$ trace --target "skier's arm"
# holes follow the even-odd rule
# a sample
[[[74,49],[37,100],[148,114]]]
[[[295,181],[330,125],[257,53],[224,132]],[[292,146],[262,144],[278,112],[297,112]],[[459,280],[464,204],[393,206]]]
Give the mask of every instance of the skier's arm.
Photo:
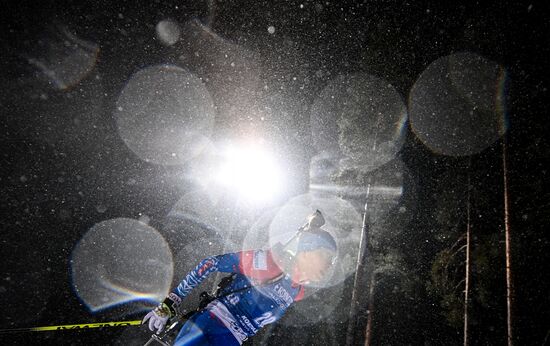
[[[241,272],[239,264],[240,264],[241,253],[228,253],[228,254],[213,256],[205,258],[190,272],[184,278],[174,289],[165,300],[162,305],[166,305],[167,308],[171,317],[175,315],[177,311],[177,306],[179,306],[181,302],[194,288],[198,286],[213,272],[232,272],[239,273]]]
[[[142,323],[149,321],[149,327],[152,331],[157,330],[158,333],[163,330],[168,319],[177,315],[177,309],[184,297],[188,295],[191,290],[197,286],[208,277],[211,273],[216,271],[223,272],[230,272],[241,273],[240,264],[241,253],[230,253],[224,255],[214,256],[206,258],[199,263],[195,269],[188,273],[178,286],[171,292],[159,306],[147,314]]]
[[[221,272],[242,274],[247,277],[260,282],[274,278],[281,273],[281,269],[275,262],[270,251],[261,250],[250,250],[209,257],[201,261],[194,270],[191,271],[171,293],[177,295],[176,299],[185,297],[196,287],[207,278],[209,274],[216,271]]]
[[[237,253],[231,253],[227,254],[215,256],[206,258],[199,263],[194,270],[188,273],[184,279],[180,283],[172,292],[182,299],[186,296],[212,273],[217,271],[220,272],[225,272],[240,273],[241,271],[239,267],[241,254]]]

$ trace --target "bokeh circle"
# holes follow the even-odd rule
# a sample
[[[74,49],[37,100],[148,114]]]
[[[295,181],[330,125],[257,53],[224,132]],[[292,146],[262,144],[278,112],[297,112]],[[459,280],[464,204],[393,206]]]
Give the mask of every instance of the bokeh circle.
[[[127,146],[140,158],[145,161],[161,165],[180,165],[198,155],[208,144],[215,118],[215,108],[209,92],[201,79],[183,68],[171,65],[159,65],[149,67],[135,73],[119,95],[114,113],[120,136]]]

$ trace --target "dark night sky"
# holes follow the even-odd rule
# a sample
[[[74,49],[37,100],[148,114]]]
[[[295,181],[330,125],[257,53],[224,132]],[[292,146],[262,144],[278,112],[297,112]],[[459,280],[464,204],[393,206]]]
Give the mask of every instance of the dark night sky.
[[[433,258],[447,243],[437,239],[436,210],[457,216],[459,227],[465,227],[463,204],[456,211],[444,203],[446,197],[464,202],[464,184],[470,171],[472,194],[472,226],[478,240],[496,236],[495,247],[478,251],[498,254],[493,265],[504,265],[503,232],[502,142],[506,141],[508,151],[510,208],[516,289],[516,336],[518,345],[548,343],[549,298],[547,225],[550,220],[547,169],[550,156],[548,138],[548,68],[550,21],[541,3],[524,2],[479,4],[376,1],[191,1],[93,2],[6,2],[2,11],[0,98],[2,158],[1,190],[2,274],[0,278],[0,329],[142,318],[143,313],[129,313],[122,305],[93,315],[75,294],[71,277],[71,253],[88,230],[102,221],[121,217],[145,220],[163,235],[174,251],[185,247],[187,239],[199,239],[190,224],[175,226],[167,216],[175,204],[196,187],[185,176],[193,164],[163,165],[147,162],[133,152],[120,135],[116,120],[120,94],[132,75],[152,65],[169,64],[185,68],[202,78],[217,108],[211,140],[262,132],[292,169],[286,191],[280,202],[308,191],[310,161],[318,152],[317,140],[311,130],[310,115],[319,94],[335,77],[360,72],[378,77],[394,87],[410,111],[413,89],[421,74],[437,59],[458,52],[472,52],[499,65],[506,71],[503,92],[508,132],[472,155],[457,157],[434,152],[407,121],[398,155],[405,167],[402,195],[388,218],[402,221],[403,230],[385,240],[398,250],[419,281],[429,279]],[[392,281],[384,282],[375,297],[379,300],[378,325],[374,314],[374,344],[462,344],[461,331],[444,324],[438,300],[419,290],[405,296],[391,291]],[[263,332],[249,343],[288,344],[327,344],[327,332],[335,345],[344,343],[352,277],[326,293],[345,291],[331,319],[303,328],[288,321]],[[134,326],[125,329],[2,335],[3,344],[142,344],[149,333]],[[506,327],[503,271],[476,280],[494,282],[489,293],[500,306],[478,306],[471,336],[481,344],[504,344]],[[164,44],[154,26],[169,18],[182,29],[178,43]],[[58,62],[70,55],[75,44],[94,60],[89,70],[77,69],[87,62]],[[239,118],[243,110],[266,104],[272,105],[263,118]],[[222,57],[228,55],[246,67],[227,77]],[[376,123],[359,136],[366,138],[377,132]],[[266,87],[257,90],[249,86],[250,78]],[[233,99],[243,87],[244,101]],[[481,126],[470,118],[472,132]],[[186,273],[174,272],[174,283]],[[476,75],[466,82],[476,86]],[[201,22],[203,31],[194,31]],[[169,232],[176,226],[180,234]]]

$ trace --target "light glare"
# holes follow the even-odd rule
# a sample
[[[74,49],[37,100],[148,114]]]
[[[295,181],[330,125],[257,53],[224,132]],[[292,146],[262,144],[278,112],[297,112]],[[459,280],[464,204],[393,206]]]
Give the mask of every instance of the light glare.
[[[280,192],[281,184],[281,173],[272,156],[266,151],[256,147],[249,147],[243,148],[233,147],[229,147],[224,154],[224,162],[223,162],[216,179],[218,183],[237,192],[243,197],[252,201],[266,201],[273,198]]]

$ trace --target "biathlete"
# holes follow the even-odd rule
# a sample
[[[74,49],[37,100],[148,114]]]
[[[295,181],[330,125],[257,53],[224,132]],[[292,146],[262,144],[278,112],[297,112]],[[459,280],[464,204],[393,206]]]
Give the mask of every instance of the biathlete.
[[[151,331],[161,332],[169,319],[178,316],[180,303],[187,295],[213,272],[221,272],[232,273],[232,279],[205,308],[194,314],[183,326],[173,344],[177,346],[204,345],[240,345],[250,337],[254,335],[263,327],[280,319],[291,305],[304,297],[304,284],[321,281],[334,262],[337,254],[337,245],[333,237],[319,227],[325,222],[318,210],[309,217],[308,222],[289,243],[266,250],[252,250],[209,257],[201,261],[195,269],[191,271],[160,305],[146,315],[141,323],[147,323]]]

